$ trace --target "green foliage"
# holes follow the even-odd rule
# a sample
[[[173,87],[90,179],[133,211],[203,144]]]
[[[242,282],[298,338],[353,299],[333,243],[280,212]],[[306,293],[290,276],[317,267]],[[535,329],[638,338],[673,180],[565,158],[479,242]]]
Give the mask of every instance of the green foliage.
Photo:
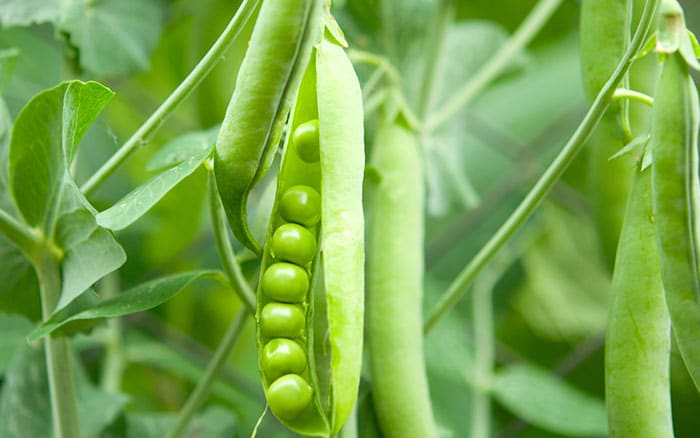
[[[569,436],[601,436],[607,433],[607,424],[604,405],[602,401],[566,384],[546,371],[530,365],[512,365],[498,372],[495,377],[494,386],[494,395],[497,400],[525,420],[546,430]]]
[[[0,436],[25,436],[38,437],[44,435],[52,430],[51,419],[51,408],[49,400],[45,395],[48,391],[43,350],[25,345],[17,349],[5,374],[5,380],[0,397]],[[108,393],[91,384],[82,366],[75,366],[77,377],[76,384],[79,403],[78,407],[81,421],[81,437],[96,437],[119,416],[126,402],[126,398],[121,395]],[[79,363],[76,357],[74,363]]]
[[[4,27],[25,26],[34,23],[51,23],[59,33],[65,36],[68,43],[77,49],[80,66],[92,73],[100,76],[111,75],[121,75],[145,69],[149,66],[149,58],[160,34],[165,9],[164,0],[146,0],[98,1],[71,0],[67,1],[51,0],[3,0],[0,4],[0,22]]]
[[[63,334],[70,334],[76,330],[71,330],[70,322],[82,321],[79,327],[82,331],[106,318],[114,318],[151,309],[167,301],[187,287],[191,282],[204,277],[220,278],[221,274],[215,271],[199,271],[164,277],[145,283],[122,293],[115,297],[102,301],[88,298],[89,295],[80,300],[73,301],[69,306],[53,314],[28,336],[28,341],[34,341],[60,329]]]
[[[700,26],[700,8],[692,1],[664,1],[666,15],[621,87],[650,96],[596,96],[619,62],[645,1],[635,0],[634,17],[627,17],[627,1],[607,2],[448,0],[335,0],[331,15],[301,15],[312,24],[302,48],[283,38],[296,62],[279,81],[272,110],[255,103],[229,112],[224,128],[230,135],[249,135],[247,119],[264,124],[263,151],[255,154],[249,176],[234,172],[214,180],[212,156],[233,89],[246,101],[246,80],[270,92],[270,78],[241,70],[261,4],[276,5],[275,0],[0,0],[0,436],[44,437],[53,434],[74,437],[250,436],[287,438],[295,435],[266,410],[265,392],[274,382],[262,384],[256,341],[305,336],[304,357],[315,404],[326,417],[316,430],[333,428],[348,414],[342,438],[392,436],[408,423],[398,408],[415,409],[438,436],[510,437],[615,436],[615,418],[604,397],[636,395],[604,374],[604,346],[620,356],[647,354],[626,337],[638,320],[616,318],[610,270],[628,191],[625,177],[639,161],[649,174],[672,158],[683,162],[676,179],[657,176],[657,203],[668,208],[653,214],[660,248],[665,273],[666,297],[686,297],[691,306],[669,301],[681,350],[653,358],[661,366],[670,358],[671,377],[653,387],[662,394],[670,393],[673,427],[679,437],[700,429],[700,397],[685,367],[696,373],[694,317],[698,267],[687,256],[697,252],[697,181],[696,128],[648,127],[648,114],[661,121],[685,114],[687,124],[697,123],[697,100],[673,98],[675,79],[654,92],[658,72],[654,49],[668,52],[660,58],[683,66],[683,92],[692,89],[688,68],[698,68],[698,46],[690,30]],[[293,321],[256,329],[249,321],[264,319],[266,301],[254,302],[261,270],[280,260],[307,265],[313,304],[294,304]],[[240,177],[247,185],[235,208],[249,212],[244,220],[257,242],[271,241],[264,263],[232,237],[216,189]],[[374,242],[366,254],[373,270],[398,272],[385,280],[384,309],[368,298],[370,334],[362,346],[361,296],[345,288],[360,288],[362,257],[348,251],[364,237]],[[507,235],[458,289],[466,298],[424,325],[439,303],[516,209],[525,206],[525,213],[506,227]],[[305,68],[322,23],[335,57],[324,65],[324,78]],[[297,125],[318,118],[321,138],[338,146],[331,161],[315,142],[293,141]],[[384,227],[365,236],[360,225],[342,212],[352,192],[358,214],[363,169],[363,214]],[[571,137],[578,148],[612,101],[589,146],[558,167],[549,164]],[[291,185],[313,186],[320,201],[284,207],[282,195]],[[294,242],[271,238],[284,222],[302,224],[315,237]],[[223,48],[196,68],[240,5],[242,13]],[[654,156],[663,136],[689,147],[686,154]],[[640,239],[632,229],[627,236],[627,263],[651,273],[636,260]],[[366,156],[382,156],[381,163],[362,168],[360,149],[341,146],[364,139]],[[558,171],[534,201],[526,196],[542,173]],[[390,119],[405,137],[389,146],[380,129]],[[607,312],[613,324],[628,329],[604,345]],[[644,275],[626,281],[616,272],[617,290],[636,291]],[[350,87],[352,72],[340,47],[344,39],[362,91]],[[657,306],[654,336],[671,323]],[[264,74],[280,59],[274,53],[258,66]],[[308,11],[321,11],[329,1],[308,0]],[[661,195],[661,181],[675,181],[674,193]],[[410,161],[414,169],[397,176],[398,164]],[[593,115],[582,122],[587,107],[597,97]],[[633,375],[641,370],[632,360],[623,367]],[[334,90],[316,95],[322,80]],[[80,431],[70,423],[72,410],[80,420]],[[352,370],[337,358],[350,353]],[[359,378],[356,410],[349,414]],[[634,220],[650,225],[650,213]],[[637,416],[637,404],[621,402]],[[308,147],[298,158],[295,143]],[[254,39],[269,44],[269,32]],[[170,94],[182,83],[185,93]],[[399,339],[408,349],[390,346]],[[107,168],[97,183],[90,179]]]

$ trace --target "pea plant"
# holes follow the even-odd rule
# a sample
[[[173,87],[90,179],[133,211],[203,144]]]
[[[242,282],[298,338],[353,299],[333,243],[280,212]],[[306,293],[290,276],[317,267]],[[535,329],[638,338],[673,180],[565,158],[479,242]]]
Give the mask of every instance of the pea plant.
[[[693,76],[700,70],[700,46],[692,30],[700,25],[700,5],[678,0],[487,1],[429,0],[66,0],[0,0],[0,437],[450,437],[694,437],[700,424],[700,189],[698,139],[700,104]]]

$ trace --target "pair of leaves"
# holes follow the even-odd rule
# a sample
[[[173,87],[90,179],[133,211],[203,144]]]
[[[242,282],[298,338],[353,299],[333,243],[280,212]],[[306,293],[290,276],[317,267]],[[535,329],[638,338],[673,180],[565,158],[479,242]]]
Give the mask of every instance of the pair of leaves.
[[[70,174],[69,169],[76,155],[79,142],[99,113],[112,97],[112,92],[98,83],[73,81],[65,83],[41,93],[32,99],[19,114],[13,130],[10,148],[9,186],[17,209],[28,225],[42,229],[45,235],[54,237],[55,242],[64,253],[62,261],[63,286],[58,310],[68,305],[100,278],[118,268],[126,261],[126,255],[109,230],[123,229],[143,215],[178,183],[197,169],[211,152],[211,142],[206,146],[196,142],[197,153],[193,155],[192,142],[179,142],[190,147],[183,152],[182,146],[168,148],[173,153],[164,155],[166,163],[189,157],[176,166],[166,170],[132,192],[112,207],[98,214],[80,192]],[[22,261],[14,272],[3,271],[5,275],[13,275],[15,279],[11,284],[16,284],[24,277],[16,277],[28,265]],[[10,309],[0,299],[1,308],[37,317],[31,308]],[[21,293],[12,289],[13,294]]]
[[[79,50],[81,67],[97,75],[118,75],[145,69],[149,66],[149,59],[161,32],[166,4],[161,0],[129,0],[107,1],[65,0],[0,0],[0,23],[3,27],[20,26],[27,26],[34,23],[52,23],[58,32],[67,36],[68,41]]]
[[[69,169],[77,153],[78,145],[92,123],[114,94],[99,83],[73,81],[63,83],[36,96],[24,107],[15,121],[10,142],[8,184],[15,206],[27,226],[40,229],[44,235],[53,239],[63,253],[62,266],[62,287],[59,308],[65,306],[106,274],[120,267],[126,261],[126,255],[110,232],[98,226],[94,217],[95,211],[80,192],[72,178]],[[29,315],[28,309],[14,309]]]

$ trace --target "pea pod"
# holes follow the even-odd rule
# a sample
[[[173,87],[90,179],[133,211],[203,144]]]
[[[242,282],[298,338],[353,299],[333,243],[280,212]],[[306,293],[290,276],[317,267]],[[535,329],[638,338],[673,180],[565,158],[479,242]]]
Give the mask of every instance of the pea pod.
[[[609,158],[620,151],[631,139],[623,127],[628,122],[641,132],[647,132],[648,109],[629,106],[627,102],[614,102],[608,109],[591,137],[588,158],[587,182],[592,211],[605,259],[612,267],[630,189],[634,164],[630,155],[624,155],[613,160]],[[633,12],[641,11],[645,1],[635,0],[585,0],[581,7],[581,58],[583,82],[588,99],[591,103],[613,73],[627,46],[630,33],[635,21]],[[652,58],[638,61],[624,82],[641,91],[651,91],[657,68]],[[633,4],[636,10],[629,10]]]
[[[610,304],[605,347],[606,404],[611,437],[664,438],[673,436],[669,375],[669,356],[671,345],[669,313],[666,306],[656,245],[656,228],[654,221],[650,170],[641,171],[638,164],[628,202],[616,258],[612,284],[612,298]]]
[[[374,143],[371,162],[381,175],[381,180],[373,196],[368,227],[368,273],[367,325],[372,381],[372,393],[382,433],[388,437],[438,437],[431,406],[423,352],[422,313],[423,283],[424,184],[422,162],[418,142],[413,134],[395,121],[390,121],[381,127]]]
[[[313,27],[312,22],[317,21],[316,0],[265,0],[262,4],[251,38],[249,47],[238,74],[234,91],[216,141],[215,170],[219,191],[232,231],[239,241],[256,253],[260,254],[260,246],[250,232],[247,222],[247,199],[250,191],[265,174],[275,154],[282,130],[311,50]]]
[[[364,141],[361,90],[353,68],[343,49],[326,34],[316,49],[302,81],[278,178],[276,198],[263,255],[256,315],[258,326],[257,336],[262,380],[270,408],[280,421],[292,430],[305,435],[331,436],[339,431],[349,416],[357,396],[361,368],[364,295],[364,222],[362,210],[362,184],[364,168]],[[284,278],[277,272],[285,269],[296,272]],[[296,293],[299,284],[303,285],[303,294]],[[299,321],[299,315],[303,315],[303,325]]]
[[[696,387],[700,390],[700,279],[698,261],[700,245],[697,202],[700,191],[698,187],[698,94],[685,61],[678,51],[666,56],[656,93],[652,117],[651,139],[653,200],[662,278],[673,329],[681,354]]]

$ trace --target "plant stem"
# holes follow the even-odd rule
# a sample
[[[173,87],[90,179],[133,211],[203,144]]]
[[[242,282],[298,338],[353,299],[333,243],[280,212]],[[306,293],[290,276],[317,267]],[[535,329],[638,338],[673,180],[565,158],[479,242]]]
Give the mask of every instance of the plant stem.
[[[426,121],[426,132],[434,131],[460,111],[462,107],[472,100],[477,94],[497,76],[501,74],[515,56],[535,37],[563,0],[540,0],[516,31],[492,58],[460,89],[454,93],[452,98],[446,103],[442,109]]]
[[[615,100],[621,99],[625,99],[632,100],[639,102],[652,107],[654,103],[654,99],[650,96],[644,93],[643,93],[629,89],[621,88],[615,89],[615,91],[613,96]]]
[[[0,234],[4,235],[28,257],[32,259],[32,255],[41,244],[41,236],[35,232],[25,224],[17,220],[4,210],[0,208]]]
[[[443,49],[448,32],[455,13],[455,8],[452,0],[440,0],[437,12],[432,25],[427,46],[427,58],[420,93],[417,112],[421,120],[424,120],[430,109],[436,87],[439,83],[436,79],[443,53]]]
[[[472,317],[474,337],[475,376],[474,380],[470,438],[488,438],[490,434],[490,391],[494,359],[494,333],[492,297],[494,288],[497,278],[493,269],[484,272],[474,286],[472,308]]]
[[[213,357],[209,363],[204,374],[193,391],[190,395],[182,409],[179,413],[175,426],[168,436],[172,438],[180,437],[184,433],[187,426],[198,409],[206,400],[208,396],[215,379],[225,364],[243,329],[250,313],[248,308],[242,306],[239,310],[230,326],[227,330]]]
[[[52,335],[44,337],[44,343],[48,378],[51,401],[54,434],[56,438],[69,438],[80,437],[80,427],[72,365],[73,358],[69,339],[64,337],[56,337]],[[59,264],[48,250],[38,255],[34,262],[40,287],[42,313],[44,320],[51,314],[59,300],[61,289],[61,277]]]
[[[213,225],[214,234],[217,247],[225,272],[234,290],[244,304],[249,310],[254,311],[256,298],[254,293],[242,272],[231,245],[227,232],[227,222],[225,213],[217,190],[216,181],[213,170],[210,165],[207,164],[209,184],[209,204],[211,220]]]
[[[189,95],[201,82],[218,63],[240,32],[247,21],[252,15],[260,0],[244,0],[226,28],[204,56],[189,74],[168,97],[106,163],[101,166],[81,187],[81,191],[87,195],[92,193],[140,146],[144,146],[155,132],[171,114]]]
[[[440,298],[429,314],[424,327],[425,334],[457,303],[477,275],[524,223],[536,209],[582,148],[613,99],[614,90],[630,67],[634,56],[639,50],[653,22],[654,14],[659,0],[647,0],[643,14],[633,40],[611,77],[601,90],[581,123],[565,146],[523,200],[504,223],[481,249],[451,284],[444,295]]]
[[[118,318],[110,318],[107,322],[107,334],[105,358],[101,376],[101,385],[104,390],[113,393],[118,393],[121,385],[121,380],[125,364],[125,360],[122,343],[122,321]],[[119,275],[115,272],[103,278],[100,282],[101,296],[106,299],[116,296],[119,290]]]
[[[348,56],[351,60],[353,64],[364,64],[371,65],[383,70],[388,76],[391,83],[398,86],[401,82],[401,77],[395,66],[391,62],[391,61],[384,57],[371,52],[354,49],[350,49],[348,52]]]

